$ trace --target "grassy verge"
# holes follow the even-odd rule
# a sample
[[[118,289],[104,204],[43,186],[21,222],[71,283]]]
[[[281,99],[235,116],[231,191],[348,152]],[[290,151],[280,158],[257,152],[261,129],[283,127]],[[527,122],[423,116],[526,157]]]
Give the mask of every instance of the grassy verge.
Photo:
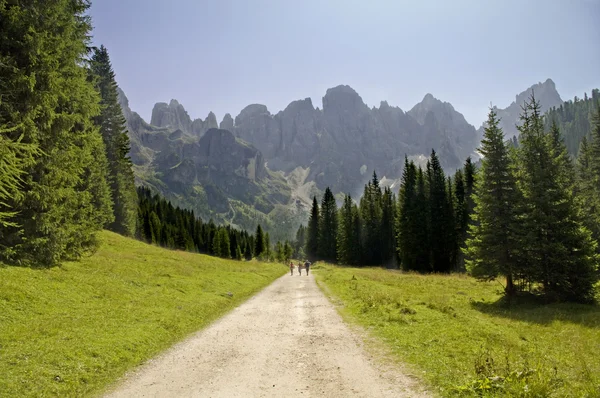
[[[452,275],[448,276],[407,274],[372,268],[362,269],[319,265],[314,269],[318,283],[344,305],[340,311],[347,320],[366,326],[372,334],[382,339],[397,359],[409,365],[428,384],[442,396],[589,397],[600,397],[600,306],[565,304],[542,305],[538,304],[522,304],[508,308],[500,300],[502,286],[496,282],[480,283],[466,276]]]
[[[49,396],[83,396],[98,392],[132,368],[219,317],[286,272],[286,268],[277,264],[235,262],[201,255],[165,250],[107,232],[100,234],[103,244],[95,255],[76,263],[66,263],[60,268],[41,270],[0,266],[0,397]]]

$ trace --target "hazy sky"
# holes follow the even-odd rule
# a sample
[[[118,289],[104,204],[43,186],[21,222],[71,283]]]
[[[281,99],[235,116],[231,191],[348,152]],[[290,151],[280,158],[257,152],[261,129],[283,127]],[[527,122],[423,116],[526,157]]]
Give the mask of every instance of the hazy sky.
[[[275,114],[293,100],[311,97],[315,106],[319,106],[327,88],[343,84],[352,86],[369,106],[379,106],[381,99],[408,111],[429,92],[437,98],[451,103],[477,128],[484,119],[490,102],[502,108],[514,101],[515,95],[536,83],[552,77],[563,99],[570,99],[600,85],[600,0],[413,0],[137,0],[94,0],[90,13],[93,19],[95,45],[104,44],[108,49],[119,84],[129,98],[131,108],[149,121],[153,103],[178,99],[193,118],[205,118],[211,109],[220,121],[227,111],[234,117],[249,103],[263,103]]]

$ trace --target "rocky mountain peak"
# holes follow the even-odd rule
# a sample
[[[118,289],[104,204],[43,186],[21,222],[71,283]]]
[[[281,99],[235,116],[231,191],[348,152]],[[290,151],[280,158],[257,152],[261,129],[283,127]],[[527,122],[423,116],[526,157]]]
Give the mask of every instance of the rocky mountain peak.
[[[527,102],[533,93],[535,96],[536,100],[540,101],[541,108],[543,113],[552,107],[561,105],[563,101],[556,89],[556,84],[549,78],[544,82],[539,82],[516,96],[515,102],[510,106],[516,105],[520,110],[520,107],[526,100]]]
[[[181,130],[186,133],[191,133],[192,121],[184,107],[176,100],[172,99],[169,104],[162,102],[156,103],[152,111],[151,122],[152,125],[160,127],[164,127],[176,130],[177,129]]]
[[[234,121],[230,113],[226,113],[219,127],[221,129],[232,131],[233,131],[234,125]]]
[[[324,112],[353,111],[368,111],[368,108],[363,101],[357,92],[349,86],[345,85],[340,85],[336,87],[328,89],[323,99],[323,108]]]
[[[519,118],[523,104],[530,99],[531,95],[534,94],[536,100],[539,101],[542,114],[554,107],[560,106],[563,102],[552,79],[547,78],[543,83],[539,82],[515,96],[515,101],[510,104],[507,108],[501,109],[495,106],[493,107],[500,121],[499,126],[503,131],[507,137],[518,136],[519,133],[515,126],[519,123]],[[479,128],[479,133],[482,137],[485,123]]]

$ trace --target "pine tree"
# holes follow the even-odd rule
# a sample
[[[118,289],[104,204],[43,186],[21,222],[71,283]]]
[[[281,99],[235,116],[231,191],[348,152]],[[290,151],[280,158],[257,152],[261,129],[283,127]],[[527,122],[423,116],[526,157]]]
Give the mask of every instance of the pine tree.
[[[431,254],[431,267],[434,272],[449,272],[451,269],[451,259],[452,243],[449,238],[453,222],[448,218],[452,215],[449,212],[449,199],[447,194],[446,179],[438,157],[433,149],[427,169],[427,177],[429,188],[429,226]]]
[[[252,252],[251,245],[250,241],[247,241],[245,246],[244,255],[245,260],[249,261],[252,260]]]
[[[35,164],[35,157],[40,155],[36,145],[22,143],[22,136],[12,139],[7,135],[17,129],[0,128],[0,226],[9,227],[7,226],[18,227],[10,219],[16,215],[12,209],[2,205],[10,199],[17,201],[23,199],[22,185],[25,169]],[[0,231],[0,241],[2,240],[1,229]]]
[[[91,119],[99,114],[99,97],[93,86],[87,79],[87,71],[83,65],[89,43],[90,19],[85,15],[90,3],[84,0],[52,1],[30,0],[27,7],[4,4],[0,9],[1,30],[0,37],[1,93],[10,93],[9,101],[0,101],[0,124],[15,129],[4,135],[14,143],[22,136],[22,142],[39,148],[41,155],[35,158],[35,162],[24,169],[21,198],[11,196],[0,209],[0,214],[8,210],[16,213],[10,220],[15,226],[0,226],[1,245],[0,258],[7,261],[49,266],[54,265],[67,258],[77,258],[96,246],[95,233],[111,220],[112,212],[108,187],[106,182],[107,164],[102,140]]]
[[[353,232],[354,225],[353,216],[353,203],[350,195],[346,195],[344,198],[344,202],[339,214],[339,221],[337,239],[337,246],[338,262],[342,264],[354,264],[355,259],[353,257],[353,245],[359,243],[354,241]]]
[[[265,251],[265,237],[264,237],[262,228],[259,223],[257,227],[255,235],[255,243],[254,256],[256,257],[260,257]]]
[[[511,297],[516,291],[514,279],[519,269],[516,255],[519,242],[517,232],[518,217],[515,208],[519,198],[514,173],[502,130],[498,126],[499,121],[493,107],[489,113],[483,139],[479,150],[483,156],[481,167],[480,176],[477,182],[474,197],[475,206],[473,218],[476,222],[470,225],[470,236],[467,240],[465,253],[468,257],[466,263],[467,270],[475,277],[484,280],[493,280],[499,275],[504,275],[506,279],[505,293]]]
[[[413,230],[415,235],[415,259],[416,269],[420,272],[428,272],[432,271],[430,260],[430,240],[429,209],[430,209],[427,182],[422,168],[419,166],[417,170],[416,187],[416,193],[415,220],[416,230]]]
[[[390,188],[387,186],[384,190],[382,197],[382,215],[380,231],[381,247],[381,260],[382,264],[387,266],[394,265],[396,256],[395,243],[395,234],[396,230],[395,226],[396,210],[395,197]]]
[[[319,208],[318,203],[316,197],[313,197],[313,203],[310,216],[307,230],[306,243],[306,249],[305,251],[307,256],[311,261],[315,261],[317,259],[318,251],[319,227],[320,220],[319,219]]]
[[[301,224],[296,233],[296,238],[293,247],[294,251],[293,254],[298,258],[305,258],[305,252],[307,228]]]
[[[237,245],[235,251],[235,258],[237,261],[241,261],[243,259],[243,255],[241,249],[239,245]]]
[[[449,250],[449,259],[450,267],[448,271],[455,270],[457,263],[457,253],[458,249],[456,225],[455,214],[455,199],[451,177],[447,177],[446,194],[447,198],[446,205],[446,237]]]
[[[381,205],[382,201],[382,194],[378,178],[375,171],[374,171],[372,180],[365,186],[364,192],[360,202],[360,210],[364,241],[363,249],[364,253],[363,259],[366,265],[382,265],[382,259],[381,231],[382,211]]]
[[[229,233],[228,233],[226,228],[220,228],[219,232],[220,236],[220,257],[228,259],[232,258],[231,257],[231,253],[230,246]]]
[[[214,239],[212,241],[212,253],[214,256],[221,257],[224,255],[221,251],[222,244],[221,243],[221,238],[220,229],[215,235]]]
[[[337,233],[337,208],[335,199],[330,189],[326,188],[322,201],[320,212],[318,239],[318,257],[326,261],[333,262],[337,259],[336,237]]]
[[[130,149],[129,140],[125,126],[125,119],[118,101],[117,86],[114,73],[106,47],[102,46],[95,50],[91,60],[91,69],[97,89],[101,97],[101,114],[95,118],[96,125],[100,127],[100,131],[102,135],[108,161],[109,181],[113,206],[114,221],[107,227],[111,230],[126,236],[133,236],[136,226],[136,220],[135,216],[137,200],[132,165],[128,155]]]
[[[469,221],[469,215],[468,204],[466,196],[463,171],[460,169],[455,173],[454,180],[454,198],[455,202],[454,207],[455,231],[457,252],[456,253],[456,269],[459,271],[464,271],[464,256],[461,251],[465,248],[465,242],[467,234],[467,229]]]
[[[596,243],[592,240],[590,231],[583,226],[573,193],[574,174],[564,144],[556,127],[551,133],[544,133],[543,122],[538,103],[533,95],[525,106],[521,119],[524,125],[518,127],[520,131],[520,167],[521,173],[519,183],[524,198],[523,202],[524,210],[521,225],[526,232],[522,238],[524,272],[529,279],[542,284],[546,298],[553,299],[586,302],[594,299],[594,285],[598,278],[597,271],[598,258],[595,254]]]
[[[397,248],[403,270],[418,270],[417,259],[417,249],[418,245],[416,231],[423,226],[418,224],[424,220],[420,220],[417,215],[417,172],[414,162],[410,161],[405,156],[405,160],[398,200],[399,214],[397,218]]]
[[[588,143],[586,137],[583,137],[580,147],[577,159],[577,197],[584,216],[584,222],[586,226],[592,233],[594,240],[598,242],[600,239],[600,189],[598,189],[597,178],[594,174],[592,168],[593,161],[591,147]]]
[[[271,261],[272,257],[272,252],[270,242],[270,236],[268,232],[264,234],[264,254],[265,258],[269,261]]]

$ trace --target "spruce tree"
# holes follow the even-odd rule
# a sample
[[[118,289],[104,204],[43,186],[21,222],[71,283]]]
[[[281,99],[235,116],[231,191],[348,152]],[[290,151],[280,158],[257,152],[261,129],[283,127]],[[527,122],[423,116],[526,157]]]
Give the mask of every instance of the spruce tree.
[[[250,241],[247,241],[245,247],[244,252],[244,256],[245,260],[249,261],[252,260],[252,252],[251,245]]]
[[[118,101],[117,86],[114,73],[106,47],[102,46],[95,50],[91,60],[91,70],[96,88],[101,97],[101,113],[94,120],[102,135],[108,161],[109,181],[113,206],[114,221],[108,225],[109,229],[126,236],[133,236],[136,227],[135,222],[136,203],[137,201],[132,164],[128,156],[130,148],[129,140],[125,126],[126,122],[120,105]]]
[[[382,194],[378,178],[375,171],[374,171],[372,180],[365,186],[363,196],[360,202],[360,209],[363,233],[362,234],[364,240],[363,251],[364,252],[363,259],[366,265],[381,265],[382,261],[381,223],[382,219]]]
[[[519,269],[516,255],[519,242],[517,231],[518,219],[515,207],[519,199],[514,172],[502,131],[499,127],[496,113],[492,107],[489,113],[480,150],[483,156],[480,173],[473,198],[475,203],[473,218],[476,222],[470,225],[470,236],[467,240],[465,253],[468,257],[466,261],[467,270],[476,278],[484,280],[492,280],[501,275],[506,277],[505,293],[511,297],[516,291],[514,281]]]
[[[294,252],[293,254],[299,258],[305,257],[305,252],[307,228],[301,224],[296,233],[296,238],[293,246]]]
[[[427,178],[429,190],[429,226],[431,254],[431,267],[434,272],[449,272],[452,266],[451,262],[452,243],[450,239],[452,226],[451,215],[449,212],[449,200],[447,192],[446,179],[438,157],[433,149],[427,169]]]
[[[415,219],[414,224],[416,227],[413,233],[415,234],[415,261],[416,269],[420,272],[428,272],[432,271],[430,259],[430,241],[429,210],[430,209],[427,182],[424,172],[420,166],[417,168],[416,189],[416,194]]]
[[[383,265],[391,266],[395,264],[396,255],[395,234],[396,230],[395,226],[396,210],[396,200],[394,195],[389,187],[386,187],[383,192],[382,197],[382,214],[380,231],[381,247],[381,261]]]
[[[406,156],[398,198],[398,203],[397,232],[397,250],[399,254],[401,265],[404,270],[418,270],[417,257],[417,250],[419,242],[417,242],[417,230],[423,226],[419,224],[424,221],[418,218],[417,211],[417,206],[418,202],[417,193],[417,172],[414,162],[409,161]]]
[[[255,235],[255,241],[254,256],[258,258],[259,257],[265,252],[265,239],[262,228],[259,223],[257,227]]]
[[[592,168],[593,161],[592,156],[591,147],[588,143],[587,138],[583,137],[579,150],[576,167],[577,179],[577,198],[584,217],[584,223],[591,232],[593,238],[597,243],[600,239],[600,190],[596,188],[595,177]]]
[[[546,298],[583,302],[591,301],[594,296],[594,285],[598,277],[596,272],[598,259],[595,253],[596,243],[592,240],[590,231],[584,227],[573,193],[574,173],[567,156],[566,148],[556,128],[549,133],[545,133],[539,104],[532,95],[529,103],[526,103],[521,118],[523,124],[518,127],[521,133],[519,150],[521,171],[519,185],[524,197],[523,204],[522,226],[525,232],[522,239],[524,270],[525,275],[532,280],[542,284]]]
[[[14,132],[15,128],[10,129],[0,127],[0,226],[9,227],[7,226],[18,227],[14,223],[9,220],[16,215],[5,203],[10,199],[17,202],[23,198],[22,183],[26,168],[35,164],[35,157],[40,155],[36,145],[23,143],[21,137],[11,138],[8,134]],[[1,229],[0,231],[0,241],[2,240]]]
[[[57,265],[63,258],[75,259],[96,246],[95,233],[111,220],[112,214],[110,196],[106,181],[107,165],[102,138],[91,120],[99,114],[99,97],[90,81],[84,65],[89,43],[90,19],[86,14],[90,3],[84,0],[58,1],[29,0],[27,6],[4,3],[0,8],[1,31],[0,36],[1,93],[10,93],[9,101],[0,102],[0,125],[15,129],[6,135],[13,143],[22,136],[22,143],[34,145],[41,151],[35,162],[23,169],[22,195],[9,198],[0,210],[9,209],[16,214],[10,220],[15,226],[0,226],[1,241],[0,260],[46,266]]]
[[[336,254],[337,250],[336,246],[337,226],[337,208],[335,199],[330,189],[326,188],[322,201],[319,218],[318,247],[318,255],[320,259],[331,262],[335,262],[337,258]]]
[[[269,261],[271,261],[273,256],[272,250],[270,242],[270,236],[268,232],[264,234],[264,252],[265,258]]]
[[[447,177],[446,193],[447,197],[446,206],[446,236],[449,252],[449,257],[450,267],[448,271],[456,270],[457,262],[457,255],[458,247],[456,226],[455,213],[455,198],[452,181],[451,177]]]
[[[229,234],[227,231],[227,229],[222,227],[219,231],[220,237],[220,257],[224,258],[229,259],[231,258],[231,254],[230,245]]]
[[[212,241],[212,253],[213,255],[218,257],[222,257],[223,254],[221,250],[222,245],[221,244],[221,238],[220,229],[215,235],[214,239]]]
[[[309,220],[308,224],[306,240],[306,249],[305,251],[307,256],[311,261],[315,261],[317,259],[318,251],[319,229],[319,208],[317,200],[315,195],[313,198],[313,203]]]
[[[352,246],[356,244],[353,239],[353,203],[350,195],[345,195],[343,205],[339,213],[339,221],[337,239],[337,248],[338,262],[342,264],[354,264],[354,259],[352,258],[353,252]]]

